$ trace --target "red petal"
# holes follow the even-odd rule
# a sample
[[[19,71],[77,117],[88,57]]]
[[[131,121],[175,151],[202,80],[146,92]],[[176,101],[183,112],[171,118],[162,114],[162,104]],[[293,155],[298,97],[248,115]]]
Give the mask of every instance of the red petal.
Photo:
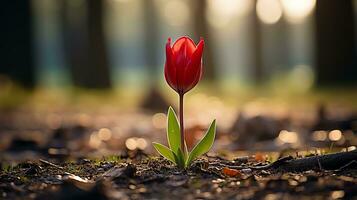
[[[184,43],[178,53],[175,57],[175,61],[177,80],[179,93],[183,91],[184,90],[185,74],[185,70],[189,62],[189,58],[186,54],[186,46]]]
[[[195,51],[196,47],[195,43],[194,42],[191,38],[184,36],[176,40],[176,42],[174,43],[172,48],[174,56],[176,57],[178,54],[182,54],[184,53],[186,55],[191,56],[194,51]],[[185,52],[182,52],[180,51],[183,45],[187,46],[183,49],[185,49]]]
[[[185,72],[188,65],[190,61],[192,55],[196,48],[195,44],[194,43],[190,38],[186,37],[180,37],[174,44],[172,48],[174,59],[173,58],[176,67],[177,83],[178,88],[179,92],[183,92],[185,90],[186,86],[185,82],[186,82]]]
[[[191,89],[197,84],[200,79],[202,75],[202,57],[204,45],[204,40],[201,39],[201,40],[198,45],[196,50],[195,51],[192,55],[190,61],[187,66],[184,73],[185,75],[185,83],[184,81],[185,88],[185,92],[189,91]]]
[[[168,64],[166,62],[165,65],[164,72],[165,78],[169,86],[176,91],[178,91],[178,88],[176,78],[176,70],[174,68],[170,68],[166,65]]]
[[[171,38],[168,38],[168,40],[166,44],[166,62],[167,60],[169,64],[171,64],[173,60],[174,56],[173,58],[173,54],[172,49],[170,45],[171,41]]]
[[[196,73],[192,73],[190,78],[187,78],[188,81],[191,81],[185,84],[185,88],[183,92],[185,93],[187,92],[197,85],[197,84],[201,78],[202,76],[203,71],[202,67],[203,69],[202,63],[199,68],[198,68]]]
[[[164,70],[165,78],[167,82],[173,89],[177,91],[178,89],[178,84],[177,79],[176,68],[174,60],[174,58],[170,44],[171,40],[171,38],[169,38],[167,43],[166,44],[166,60]]]
[[[200,60],[202,57],[204,46],[204,41],[205,40],[201,39],[197,46],[197,47],[193,53],[191,57],[192,61],[194,59],[196,59]]]

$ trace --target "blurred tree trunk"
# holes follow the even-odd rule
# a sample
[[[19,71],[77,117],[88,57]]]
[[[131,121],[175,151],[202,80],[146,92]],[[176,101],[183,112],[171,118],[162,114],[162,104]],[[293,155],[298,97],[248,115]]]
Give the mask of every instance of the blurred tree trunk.
[[[213,50],[213,42],[212,44],[213,39],[209,29],[209,24],[208,26],[206,18],[207,8],[207,1],[205,0],[194,0],[193,2],[192,0],[193,6],[193,22],[195,41],[199,41],[199,37],[203,37],[205,41],[205,46],[203,64],[204,62],[204,79],[209,80],[215,80],[217,77],[215,70],[215,65],[216,63],[214,59]]]
[[[110,88],[111,86],[109,65],[108,62],[107,51],[105,41],[103,21],[103,8],[104,0],[92,0],[78,1],[74,2],[73,0],[62,0],[62,19],[64,46],[67,63],[70,68],[73,84],[76,86],[86,88]]]
[[[158,89],[156,84],[159,82],[157,78],[159,71],[163,72],[163,64],[159,65],[158,59],[157,44],[163,43],[159,41],[159,31],[157,11],[155,7],[155,0],[144,0],[142,3],[143,8],[144,26],[145,33],[144,36],[144,40],[145,56],[146,64],[149,70],[149,89],[141,104],[141,108],[145,109],[147,111],[156,112],[160,112],[165,113],[170,105]]]
[[[316,57],[317,55],[316,65],[317,83],[319,86],[335,84],[348,84],[357,81],[357,67],[355,43],[354,16],[353,5],[352,0],[336,1],[338,0],[318,0],[316,7]]]
[[[144,25],[145,31],[144,38],[145,58],[147,65],[149,68],[150,82],[151,80],[154,85],[157,81],[155,79],[158,73],[159,69],[157,46],[156,45],[160,43],[159,38],[159,29],[158,22],[157,11],[155,7],[155,0],[144,0],[142,4],[143,5]]]
[[[31,1],[15,0],[6,0],[1,2],[0,9],[0,23],[1,27],[0,36],[0,53],[1,57],[0,62],[0,74],[4,74],[27,88],[32,88],[35,84],[35,70],[33,44],[33,16],[31,4]]]
[[[251,74],[252,74],[254,84],[258,85],[262,83],[264,77],[263,64],[263,60],[262,47],[263,49],[262,40],[262,26],[260,21],[256,13],[255,6],[257,2],[257,0],[255,0],[253,6],[254,4],[254,7],[252,15],[252,32],[251,30],[252,37],[251,35],[252,41],[252,66],[253,66]]]

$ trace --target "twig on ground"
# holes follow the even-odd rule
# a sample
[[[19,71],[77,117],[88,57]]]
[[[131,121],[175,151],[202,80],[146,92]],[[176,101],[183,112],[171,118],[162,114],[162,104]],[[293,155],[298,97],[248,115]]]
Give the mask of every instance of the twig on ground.
[[[334,170],[339,169],[344,166],[352,162],[352,163],[357,162],[357,149],[349,152],[342,152],[323,155],[319,155],[308,157],[296,159],[283,160],[281,159],[275,162],[270,164],[259,168],[260,169],[274,169],[286,171],[297,171],[295,172],[301,171],[321,169],[328,170]]]
[[[45,160],[41,159],[39,159],[40,162],[47,165],[57,168],[63,170],[61,169],[65,169],[64,168],[55,164]]]
[[[357,170],[357,161],[356,160],[352,160],[352,161],[344,165],[338,169],[334,171],[340,172],[341,171],[342,171],[347,168],[352,167],[354,167],[351,165],[355,165]]]
[[[281,158],[274,162],[264,166],[248,167],[254,170],[265,170],[273,168],[276,168],[282,165],[288,161],[293,159],[293,157],[291,156],[289,156]]]
[[[319,169],[321,172],[322,170],[323,169],[320,161],[318,155],[319,157],[317,149],[315,149],[316,158],[318,163]]]

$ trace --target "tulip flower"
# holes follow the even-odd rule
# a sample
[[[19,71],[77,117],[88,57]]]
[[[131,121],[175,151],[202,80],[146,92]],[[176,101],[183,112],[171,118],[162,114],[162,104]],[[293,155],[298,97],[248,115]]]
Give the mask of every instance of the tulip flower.
[[[200,79],[202,75],[202,57],[204,45],[204,41],[202,38],[196,47],[195,43],[188,37],[181,37],[171,46],[171,38],[169,38],[166,47],[166,61],[164,71],[166,80],[170,87],[176,91],[180,95],[184,94],[190,90],[197,84]]]
[[[179,94],[179,106],[180,126],[178,123],[176,115],[173,109],[170,107],[168,111],[168,124],[167,135],[169,148],[159,143],[153,143],[156,150],[163,156],[181,167],[188,167],[192,161],[199,156],[209,151],[214,142],[216,125],[215,120],[213,120],[207,132],[200,142],[193,148],[191,152],[188,152],[185,140],[183,114],[183,102],[184,94],[191,90],[194,86],[195,87],[201,78],[203,65],[202,62],[202,57],[204,45],[204,41],[202,37],[197,45],[188,37],[180,37],[171,47],[171,38],[169,38],[166,44],[166,60],[164,70],[165,78],[169,86]]]

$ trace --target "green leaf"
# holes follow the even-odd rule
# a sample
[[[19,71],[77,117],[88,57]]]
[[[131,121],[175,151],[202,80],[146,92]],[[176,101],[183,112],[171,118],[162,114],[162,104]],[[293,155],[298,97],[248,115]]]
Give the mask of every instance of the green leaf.
[[[180,148],[178,151],[178,154],[175,154],[175,159],[177,164],[180,168],[184,168],[185,166],[185,158],[183,153]]]
[[[181,142],[180,129],[177,118],[175,112],[171,106],[170,106],[168,110],[168,114],[167,121],[168,125],[167,132],[168,143],[171,150],[177,155],[179,154],[180,144]]]
[[[154,147],[158,152],[161,155],[172,162],[177,164],[176,161],[175,157],[176,157],[174,153],[167,147],[159,143],[154,142],[152,143]]]
[[[187,147],[186,140],[184,144],[185,148],[184,160],[186,160],[188,157],[189,156],[188,153],[189,152]]]
[[[209,150],[212,146],[215,138],[216,128],[216,119],[215,121],[214,119],[205,135],[193,149],[190,153],[188,158],[186,162],[186,166],[189,166],[193,160],[205,153],[209,151]]]

